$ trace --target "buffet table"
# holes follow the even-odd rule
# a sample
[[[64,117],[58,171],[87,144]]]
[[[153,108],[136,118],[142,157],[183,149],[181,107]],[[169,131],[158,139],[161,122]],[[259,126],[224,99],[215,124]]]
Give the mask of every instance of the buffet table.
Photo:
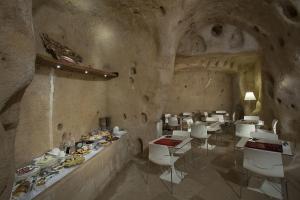
[[[84,156],[85,160],[83,164],[68,168],[64,168],[59,171],[61,172],[48,180],[45,185],[36,187],[32,191],[27,193],[19,199],[24,200],[32,199],[39,200],[61,200],[70,199],[74,200],[79,199],[91,200],[96,198],[104,188],[114,177],[117,173],[128,161],[128,135],[123,135],[120,139],[113,142],[107,146],[101,147]]]

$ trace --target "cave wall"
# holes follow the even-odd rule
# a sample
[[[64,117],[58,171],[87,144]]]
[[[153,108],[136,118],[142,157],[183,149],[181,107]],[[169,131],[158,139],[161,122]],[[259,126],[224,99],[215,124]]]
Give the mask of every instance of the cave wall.
[[[15,155],[16,167],[18,167],[29,163],[34,158],[49,150],[50,146],[49,133],[49,115],[50,109],[49,105],[50,101],[49,97],[50,91],[50,76],[49,78],[50,68],[44,68],[36,71],[34,77],[30,85],[27,89],[21,102],[20,108],[19,123],[17,130],[15,144]]]
[[[289,135],[299,141],[300,137],[298,132],[300,121],[299,109],[300,89],[299,48],[300,44],[299,31],[299,2],[290,0],[271,0],[189,1],[151,1],[147,2],[135,0],[121,1],[116,0],[104,1],[51,1],[35,1],[33,8],[33,14],[40,17],[35,18],[35,24],[44,23],[44,28],[56,39],[73,48],[86,59],[87,63],[121,72],[120,79],[110,81],[107,87],[108,94],[107,101],[107,113],[112,116],[114,124],[118,124],[129,130],[132,143],[131,149],[137,150],[137,138],[140,137],[146,142],[149,138],[154,137],[155,122],[158,118],[167,100],[166,93],[171,82],[176,51],[180,38],[195,24],[202,26],[218,23],[226,23],[231,24],[247,32],[255,38],[259,44],[264,60],[264,64],[262,68],[262,115],[264,120],[270,120],[275,117],[279,119],[280,127],[283,136]],[[25,88],[29,83],[33,75],[35,50],[31,16],[31,1],[2,0],[0,4],[1,14],[1,47],[1,70],[0,79],[1,83],[0,102],[1,113],[0,142],[1,161],[0,168],[0,199],[8,199],[13,177],[14,161],[14,136],[18,121],[18,106]],[[293,173],[293,178],[296,182],[300,180],[299,165],[299,156],[296,156],[288,169],[287,173]],[[129,70],[132,66],[136,66],[138,74],[130,75]],[[39,10],[45,11],[48,15],[38,14]]]
[[[93,129],[98,127],[98,118],[106,115],[106,100],[105,96],[106,88],[103,82],[84,80],[79,77],[75,78],[76,74],[67,72],[57,71],[45,66],[38,66],[32,82],[27,89],[22,100],[20,110],[20,118],[19,125],[17,129],[15,145],[15,152],[16,168],[24,165],[30,163],[32,159],[39,156],[53,148],[61,145],[63,134],[71,132],[75,139],[79,140],[81,135],[85,134]]]
[[[233,103],[234,98],[239,98],[239,96],[234,96],[233,89],[233,84],[232,79],[235,74],[233,74],[222,72],[203,70],[199,70],[195,71],[188,71],[175,73],[171,85],[170,89],[168,93],[168,102],[165,107],[164,113],[169,113],[178,114],[184,112],[197,112],[195,111],[205,112],[203,111],[209,112],[217,110],[225,110],[230,113],[232,113],[232,109]]]
[[[34,35],[32,26],[31,1],[29,0],[22,1],[8,0],[2,0],[0,3],[0,22],[1,26],[0,37],[0,67],[1,71],[0,76],[0,154],[0,199],[9,199],[14,177],[14,149],[15,135],[19,117],[19,107],[25,88],[30,82],[33,76],[34,68],[35,51],[34,46]]]

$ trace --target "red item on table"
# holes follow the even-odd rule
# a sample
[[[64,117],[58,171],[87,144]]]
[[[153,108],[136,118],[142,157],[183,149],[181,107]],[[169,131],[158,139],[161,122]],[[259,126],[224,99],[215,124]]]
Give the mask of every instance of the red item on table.
[[[181,140],[177,140],[169,138],[163,138],[154,142],[156,144],[163,145],[171,147],[175,147],[176,146],[182,142]]]
[[[277,152],[281,152],[281,153],[283,152],[282,145],[280,144],[276,144],[260,142],[254,141],[256,142],[250,141],[248,141],[245,146],[249,148],[252,148],[257,149],[270,151]]]

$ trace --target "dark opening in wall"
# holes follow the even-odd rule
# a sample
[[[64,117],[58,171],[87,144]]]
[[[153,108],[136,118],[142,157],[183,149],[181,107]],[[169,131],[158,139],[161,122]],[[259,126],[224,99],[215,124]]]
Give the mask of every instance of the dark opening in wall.
[[[147,102],[151,101],[150,100],[149,96],[145,95],[144,94],[143,99]]]
[[[298,12],[296,8],[292,4],[288,2],[289,3],[286,3],[282,4],[283,12],[283,13],[287,18],[292,19],[297,18],[298,16]]]
[[[184,88],[187,88],[187,85],[184,85]]]
[[[141,113],[142,121],[142,122],[146,123],[148,120],[147,114],[143,112]]]
[[[211,34],[216,37],[220,36],[221,34],[222,36],[223,30],[223,26],[219,24],[217,24],[213,26],[211,30]]]
[[[282,102],[283,101],[279,98],[277,98],[277,101],[280,105]]]
[[[138,138],[138,140],[140,147],[140,152],[138,153],[143,153],[144,149],[143,140],[140,138]]]
[[[253,28],[255,31],[259,33],[260,31],[259,27],[255,25]]]
[[[123,119],[126,120],[127,118],[127,117],[126,113],[123,113]]]
[[[159,7],[159,8],[162,14],[162,15],[166,15],[166,11],[164,7],[162,6]]]
[[[293,109],[296,109],[296,106],[293,104],[292,104],[289,106]]]
[[[130,70],[130,75],[134,75],[138,73],[137,72],[136,67],[131,67]]]
[[[129,82],[132,84],[134,84],[134,78],[133,77],[129,77]]]
[[[63,125],[64,124],[60,123],[58,124],[57,125],[57,130],[62,130],[63,129]]]
[[[284,47],[285,46],[285,42],[283,38],[281,36],[279,39],[278,37],[278,42],[280,46],[280,47]]]

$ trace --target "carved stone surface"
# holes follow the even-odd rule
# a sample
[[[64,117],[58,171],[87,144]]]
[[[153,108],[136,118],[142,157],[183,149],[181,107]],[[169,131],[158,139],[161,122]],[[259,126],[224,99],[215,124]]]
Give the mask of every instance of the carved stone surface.
[[[95,124],[98,118],[97,109],[112,117],[112,124],[129,129],[129,147],[132,153],[140,152],[140,138],[145,144],[156,135],[154,122],[158,120],[168,100],[168,91],[172,80],[177,49],[182,37],[193,29],[192,23],[199,30],[207,30],[210,36],[211,24],[223,24],[223,34],[213,39],[205,35],[200,34],[205,43],[206,53],[224,49],[228,43],[226,32],[226,24],[235,27],[250,35],[258,45],[251,49],[259,49],[263,56],[262,75],[262,116],[267,125],[275,118],[279,119],[281,136],[300,139],[299,129],[300,119],[300,80],[299,62],[294,59],[299,51],[300,42],[298,20],[299,5],[295,0],[292,8],[287,8],[285,14],[276,4],[280,1],[246,0],[228,0],[176,1],[166,0],[162,1],[118,0],[91,0],[79,1],[59,0],[47,1],[35,0],[31,7],[31,1],[1,0],[0,5],[1,24],[0,41],[0,107],[1,111],[0,144],[0,199],[8,199],[13,177],[14,145],[14,134],[18,116],[18,106],[24,88],[29,84],[33,74],[35,53],[45,53],[39,37],[34,40],[32,27],[38,33],[47,33],[71,47],[91,64],[120,72],[120,78],[102,85],[92,82],[86,83],[73,77],[73,75],[59,74],[59,97],[68,99],[68,103],[57,104],[54,126],[61,122],[67,130],[82,128],[78,133],[85,131]],[[294,183],[300,183],[299,157],[296,157],[288,168],[287,173],[293,173]],[[136,63],[137,74],[132,77],[128,74],[133,62]],[[23,124],[28,129],[39,121],[33,120]],[[141,113],[147,113],[147,122],[141,124]],[[204,49],[204,45],[195,45],[197,53]],[[27,140],[20,140],[24,148],[29,146]],[[235,63],[228,60],[227,65],[235,67]],[[244,48],[248,40],[244,34]],[[83,122],[78,113],[84,113]],[[145,101],[144,95],[149,96],[149,101]],[[26,102],[30,102],[30,93]],[[55,129],[55,135],[60,133]],[[28,117],[26,111],[23,116]],[[67,113],[72,113],[71,118]],[[21,129],[18,134],[23,134]],[[39,145],[38,140],[34,145]],[[222,44],[215,48],[216,44]],[[33,13],[33,24],[31,9]]]

